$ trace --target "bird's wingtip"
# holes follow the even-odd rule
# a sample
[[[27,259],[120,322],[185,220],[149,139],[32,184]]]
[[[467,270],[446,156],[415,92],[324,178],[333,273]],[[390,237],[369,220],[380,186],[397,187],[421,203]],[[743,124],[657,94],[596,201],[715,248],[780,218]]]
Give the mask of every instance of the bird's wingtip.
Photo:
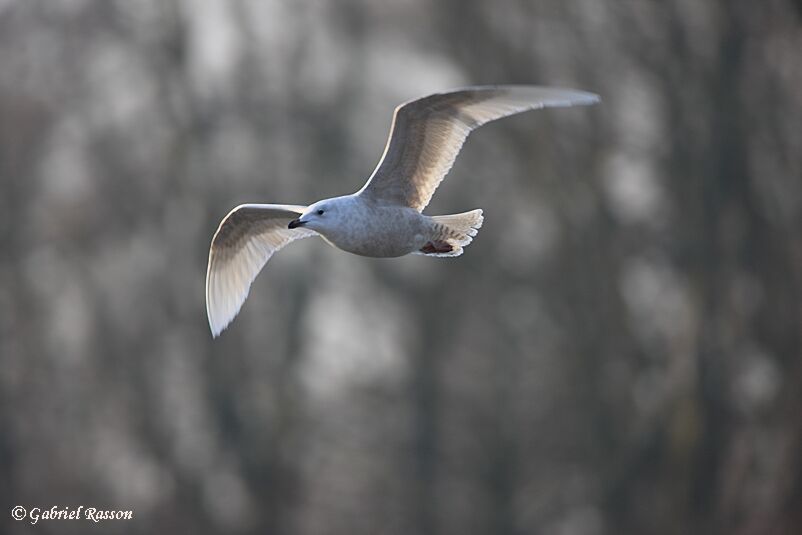
[[[584,91],[580,91],[574,90],[576,96],[572,100],[573,103],[579,105],[590,105],[598,103],[602,101],[600,95],[593,93]]]
[[[211,312],[207,310],[207,316],[210,332],[213,340],[219,337],[231,321],[225,322],[221,322],[219,318],[215,318]]]
[[[209,324],[211,335],[213,340],[219,337],[224,330],[226,329],[230,322],[230,321],[223,324],[214,321],[210,318]]]

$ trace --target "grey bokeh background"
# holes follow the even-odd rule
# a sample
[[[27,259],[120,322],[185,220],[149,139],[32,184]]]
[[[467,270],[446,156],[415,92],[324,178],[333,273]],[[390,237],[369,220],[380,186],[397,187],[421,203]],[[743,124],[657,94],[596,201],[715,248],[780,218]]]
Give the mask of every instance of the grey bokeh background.
[[[802,237],[802,6],[793,0],[595,0],[211,1],[4,0],[0,2],[0,512],[4,533],[84,533],[87,522],[14,523],[8,514],[13,505],[133,509],[134,520],[109,522],[93,530],[123,533],[420,534],[790,534],[802,531]],[[360,188],[382,150],[393,106],[404,100],[459,85],[504,82],[568,85],[602,94],[602,106],[530,113],[487,126],[472,137],[427,213],[485,208],[486,225],[462,258],[374,260],[347,255],[313,239],[294,244],[271,260],[234,325],[213,343],[205,319],[203,287],[208,243],[221,217],[238,202],[307,202]]]

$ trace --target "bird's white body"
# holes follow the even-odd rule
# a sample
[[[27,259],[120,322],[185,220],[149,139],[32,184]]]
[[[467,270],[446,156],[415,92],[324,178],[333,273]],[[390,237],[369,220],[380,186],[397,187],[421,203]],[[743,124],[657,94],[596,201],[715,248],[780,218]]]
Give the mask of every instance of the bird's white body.
[[[313,204],[297,221],[304,222],[303,227],[315,231],[331,244],[344,251],[367,257],[399,257],[419,250],[427,243],[436,238],[436,225],[432,219],[412,208],[385,204],[363,197],[358,193],[350,195],[321,200]],[[318,215],[317,210],[324,210],[323,215]]]
[[[296,239],[318,235],[336,247],[357,255],[373,257],[396,257],[408,254],[447,257],[459,256],[475,236],[483,221],[482,210],[442,216],[427,216],[422,213],[439,184],[448,172],[469,133],[487,122],[524,111],[542,108],[594,104],[600,99],[596,95],[576,90],[533,86],[484,86],[466,88],[433,95],[405,103],[396,108],[389,138],[380,162],[367,182],[357,193],[318,201],[310,206],[265,204],[250,204],[238,206],[223,219],[212,241],[207,270],[206,292],[207,312],[213,336],[217,336],[236,316],[248,294],[251,283],[270,257],[281,248]]]

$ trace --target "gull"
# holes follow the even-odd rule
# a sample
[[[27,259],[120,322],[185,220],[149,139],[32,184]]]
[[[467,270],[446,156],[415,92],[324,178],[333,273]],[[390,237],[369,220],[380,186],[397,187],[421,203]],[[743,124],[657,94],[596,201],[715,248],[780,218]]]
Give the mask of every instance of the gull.
[[[206,283],[206,308],[212,336],[217,338],[240,311],[254,279],[275,252],[295,240],[316,235],[343,251],[369,257],[396,257],[411,254],[439,257],[458,257],[477,233],[484,219],[481,208],[453,215],[428,216],[422,213],[438,186],[450,169],[469,133],[485,123],[514,114],[542,108],[594,104],[600,100],[596,94],[571,89],[520,85],[497,85],[468,87],[431,95],[399,105],[394,112],[389,137],[379,163],[363,187],[355,193],[318,201],[308,206],[277,204],[245,204],[235,207],[221,222],[212,240],[208,261]]]

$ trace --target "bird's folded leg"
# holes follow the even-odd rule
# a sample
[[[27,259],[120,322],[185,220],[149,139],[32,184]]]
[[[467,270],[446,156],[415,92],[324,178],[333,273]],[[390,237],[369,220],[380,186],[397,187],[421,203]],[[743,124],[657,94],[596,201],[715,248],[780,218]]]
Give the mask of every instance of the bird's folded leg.
[[[446,253],[451,252],[453,248],[452,244],[444,241],[438,240],[434,240],[426,243],[420,250],[421,253],[427,254]]]

